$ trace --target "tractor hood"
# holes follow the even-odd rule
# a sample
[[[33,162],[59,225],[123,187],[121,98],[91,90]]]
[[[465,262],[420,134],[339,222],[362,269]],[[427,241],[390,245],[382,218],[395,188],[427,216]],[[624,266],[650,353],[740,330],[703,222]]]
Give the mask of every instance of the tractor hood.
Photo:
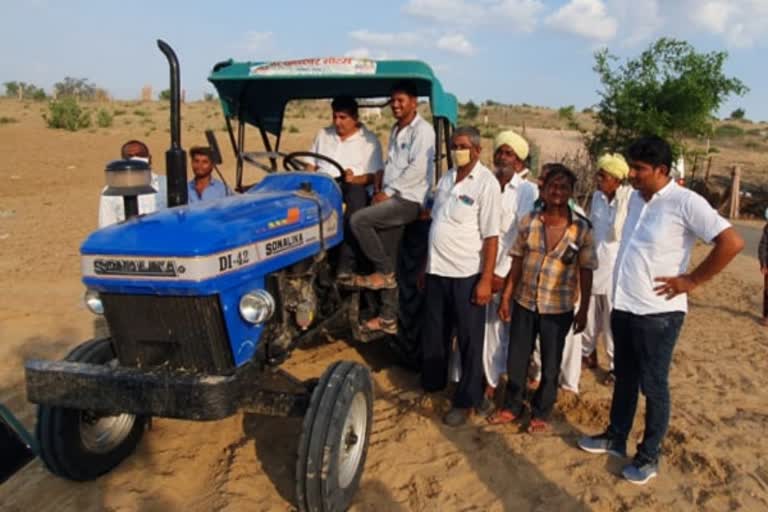
[[[266,178],[249,192],[212,201],[170,208],[98,230],[90,235],[81,247],[83,279],[89,286],[120,281],[197,282],[218,278],[232,273],[265,274],[338,244],[342,240],[341,217],[341,195],[337,185],[329,178],[320,175],[301,173],[280,173]]]

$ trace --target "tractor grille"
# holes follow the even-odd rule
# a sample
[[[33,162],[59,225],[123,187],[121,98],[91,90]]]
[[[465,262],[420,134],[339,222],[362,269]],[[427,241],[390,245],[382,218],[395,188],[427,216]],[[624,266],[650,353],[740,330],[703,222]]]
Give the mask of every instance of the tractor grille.
[[[234,363],[218,296],[190,297],[109,294],[103,293],[101,297],[104,305],[105,315],[114,343],[115,350],[121,365],[145,368],[165,367],[214,374],[226,374],[234,371]]]

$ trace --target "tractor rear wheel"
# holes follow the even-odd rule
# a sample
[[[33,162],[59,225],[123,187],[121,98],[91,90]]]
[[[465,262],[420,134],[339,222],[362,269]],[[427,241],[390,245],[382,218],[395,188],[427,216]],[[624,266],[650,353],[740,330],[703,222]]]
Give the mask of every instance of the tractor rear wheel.
[[[398,258],[398,280],[399,290],[398,335],[389,337],[389,344],[399,357],[404,366],[415,371],[419,371],[421,367],[421,336],[423,325],[423,316],[424,294],[419,288],[418,278],[423,271],[428,249],[429,230],[430,226],[428,221],[418,220],[406,226],[399,249]]]
[[[96,411],[72,409],[54,406],[40,405],[38,409],[36,431],[42,460],[50,471],[58,476],[77,481],[85,481],[94,479],[111,470],[132,454],[142,437],[147,421],[146,417],[123,413],[114,415],[102,413]],[[66,357],[67,361],[95,364],[116,364],[115,356],[109,339],[99,339],[89,341],[77,347]]]
[[[297,503],[300,511],[325,512],[347,510],[359,484],[363,472],[371,429],[373,410],[373,386],[369,371],[361,365],[353,362],[336,362],[326,370],[312,393],[310,404],[304,419],[299,445],[297,467]]]

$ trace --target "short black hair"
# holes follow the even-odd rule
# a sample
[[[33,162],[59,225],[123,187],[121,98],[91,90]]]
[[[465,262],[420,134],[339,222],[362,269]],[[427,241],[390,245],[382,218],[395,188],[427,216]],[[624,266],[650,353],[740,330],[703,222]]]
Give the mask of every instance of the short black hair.
[[[418,98],[418,88],[415,82],[408,80],[402,80],[404,81],[399,81],[394,84],[393,85],[390,90],[390,94],[394,94],[400,92],[404,93],[411,97]]]
[[[358,104],[354,97],[348,96],[340,96],[332,99],[331,107],[333,112],[344,112],[348,114],[354,118],[358,118]]]
[[[673,157],[672,149],[669,143],[661,137],[654,135],[642,137],[634,141],[626,150],[626,155],[628,162],[637,161],[649,164],[655,168],[662,165],[666,166],[668,170],[671,169]]]
[[[120,150],[121,158],[126,159],[130,157],[126,153],[128,147],[134,145],[138,145],[143,148],[144,155],[138,155],[147,158],[151,157],[148,146],[143,142],[139,140],[129,140],[122,145]]]
[[[190,158],[193,158],[195,156],[200,155],[208,157],[213,162],[213,152],[211,148],[207,146],[193,146],[190,150]]]
[[[546,172],[543,179],[543,187],[545,187],[557,177],[565,177],[572,189],[574,189],[577,181],[576,175],[566,166],[560,163],[551,163],[545,165],[542,169],[546,168]]]

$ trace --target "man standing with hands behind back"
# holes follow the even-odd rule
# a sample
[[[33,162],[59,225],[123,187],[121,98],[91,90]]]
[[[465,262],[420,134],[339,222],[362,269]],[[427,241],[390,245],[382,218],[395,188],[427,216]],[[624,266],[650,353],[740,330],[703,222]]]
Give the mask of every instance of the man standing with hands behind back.
[[[462,364],[462,373],[453,398],[453,407],[442,420],[451,427],[464,424],[471,410],[481,408],[483,403],[483,366],[482,362],[485,309],[491,298],[493,274],[496,262],[500,217],[501,190],[494,173],[480,163],[480,134],[475,127],[458,127],[453,135],[452,145],[455,167],[447,172],[439,181],[435,195],[429,239],[429,248],[425,282],[425,326],[422,343],[422,385],[427,392],[441,391],[446,386],[452,334],[455,328]]]

